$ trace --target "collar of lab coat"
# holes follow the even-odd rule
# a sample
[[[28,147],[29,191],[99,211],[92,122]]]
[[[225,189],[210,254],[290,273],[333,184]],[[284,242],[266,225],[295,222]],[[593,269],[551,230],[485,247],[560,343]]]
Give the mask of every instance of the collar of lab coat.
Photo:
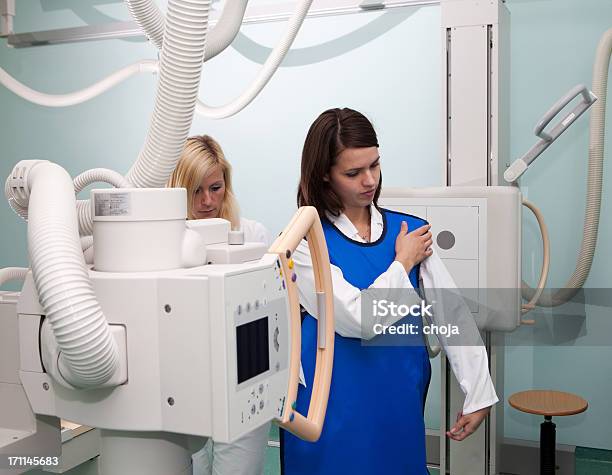
[[[328,212],[326,212],[326,216],[331,223],[347,237],[355,241],[362,242],[366,242],[359,234],[355,226],[343,212],[339,216],[335,216]],[[383,217],[377,208],[372,204],[370,205],[371,223],[371,242],[375,242],[381,237],[384,226]]]

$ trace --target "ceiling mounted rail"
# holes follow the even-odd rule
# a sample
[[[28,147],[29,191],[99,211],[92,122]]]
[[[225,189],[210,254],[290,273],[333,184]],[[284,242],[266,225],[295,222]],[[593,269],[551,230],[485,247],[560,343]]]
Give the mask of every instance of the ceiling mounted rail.
[[[19,48],[99,40],[129,38],[146,38],[135,22],[127,21],[60,29],[8,34],[7,39],[8,46]],[[384,10],[403,7],[431,5],[438,5],[441,0],[391,0],[387,1],[367,0],[358,3],[353,0],[321,0],[307,13],[307,18],[312,18],[356,13],[375,10]],[[252,24],[287,20],[291,17],[293,5],[285,3],[281,6],[254,6],[248,9],[243,24]],[[209,25],[214,26],[214,19]]]

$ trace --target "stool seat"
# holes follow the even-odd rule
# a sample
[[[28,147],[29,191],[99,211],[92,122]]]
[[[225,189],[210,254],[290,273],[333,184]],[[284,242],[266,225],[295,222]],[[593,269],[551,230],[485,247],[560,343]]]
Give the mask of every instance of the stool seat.
[[[577,414],[585,411],[588,407],[587,401],[576,395],[564,392],[551,390],[529,390],[513,394],[508,401],[512,407],[523,412],[544,416],[545,421],[540,424],[540,475],[555,475],[556,471],[556,426],[552,421],[552,416],[565,416]]]
[[[552,416],[565,416],[572,415],[584,412],[588,407],[588,402],[579,396],[565,392],[550,390],[529,390],[516,393],[511,396],[508,401],[512,407],[523,412],[551,417]]]

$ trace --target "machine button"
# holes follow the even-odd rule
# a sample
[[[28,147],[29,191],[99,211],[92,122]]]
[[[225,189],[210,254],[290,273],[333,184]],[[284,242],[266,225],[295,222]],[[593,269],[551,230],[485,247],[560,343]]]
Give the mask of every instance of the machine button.
[[[273,342],[275,350],[278,351],[280,346],[279,343],[278,339],[279,335],[279,328],[277,327],[276,326],[273,337]]]
[[[259,389],[259,393],[262,394],[264,390],[264,388],[263,384],[260,384]]]
[[[262,399],[259,403],[259,409],[262,410],[263,410],[264,406],[264,402]]]
[[[250,411],[252,415],[254,415],[256,411],[256,407],[254,403],[251,407],[251,410]]]

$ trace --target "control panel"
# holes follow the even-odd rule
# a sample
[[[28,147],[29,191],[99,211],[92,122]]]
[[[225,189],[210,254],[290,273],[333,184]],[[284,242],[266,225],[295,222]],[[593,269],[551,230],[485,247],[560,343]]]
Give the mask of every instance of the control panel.
[[[273,267],[227,277],[226,286],[227,326],[228,401],[230,408],[229,433],[249,431],[275,417],[280,417],[283,411],[288,382],[289,354],[289,317],[285,278],[278,264]]]

